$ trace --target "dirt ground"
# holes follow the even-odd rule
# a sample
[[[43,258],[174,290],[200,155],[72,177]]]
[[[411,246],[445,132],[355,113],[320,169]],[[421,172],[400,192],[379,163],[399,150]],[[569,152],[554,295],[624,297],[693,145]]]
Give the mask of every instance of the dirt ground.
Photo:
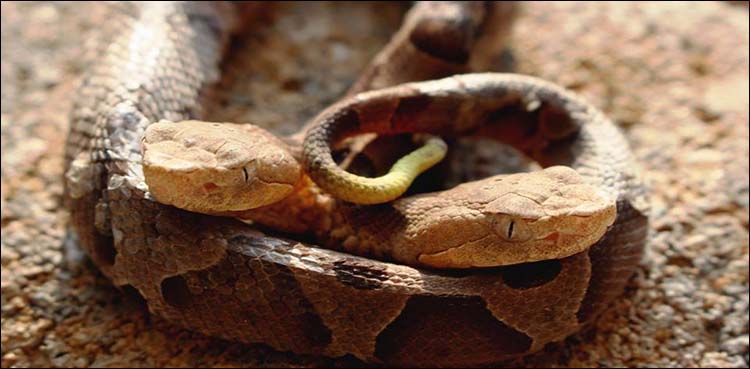
[[[748,367],[748,191],[749,47],[747,3],[544,3],[526,3],[513,34],[511,51],[502,57],[516,72],[539,76],[578,91],[607,113],[622,127],[650,185],[652,206],[651,232],[645,256],[626,293],[588,330],[511,365],[540,366],[625,366]],[[106,4],[64,2],[2,3],[2,287],[2,367],[55,366],[77,367],[94,366],[339,366],[362,365],[352,358],[332,359],[276,352],[263,345],[242,345],[190,333],[150,315],[140,300],[113,287],[66,236],[67,212],[62,206],[62,156],[71,99],[109,10]],[[258,23],[259,32],[233,45],[245,51],[232,57],[246,60],[247,68],[231,74],[233,81],[226,81],[227,105],[213,116],[228,120],[256,122],[279,133],[290,133],[317,111],[336,99],[398,26],[405,6],[388,4],[286,4],[278,7],[276,16]]]

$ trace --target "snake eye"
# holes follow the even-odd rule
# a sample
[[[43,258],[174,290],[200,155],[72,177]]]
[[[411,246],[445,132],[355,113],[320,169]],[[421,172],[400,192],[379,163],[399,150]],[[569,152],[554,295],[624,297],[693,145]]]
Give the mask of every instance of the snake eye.
[[[524,221],[520,219],[516,219],[509,216],[500,216],[495,219],[494,231],[506,241],[515,242],[522,242],[531,238],[530,232]]]

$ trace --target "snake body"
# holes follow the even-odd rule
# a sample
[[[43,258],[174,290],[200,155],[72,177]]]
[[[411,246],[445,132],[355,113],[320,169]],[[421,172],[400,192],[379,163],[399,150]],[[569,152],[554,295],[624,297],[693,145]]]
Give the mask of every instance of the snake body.
[[[616,201],[617,213],[613,223],[592,246],[573,255],[529,263],[456,273],[421,269],[360,257],[268,235],[230,218],[199,215],[153,201],[143,180],[140,141],[146,126],[163,119],[174,121],[201,118],[204,100],[219,75],[218,65],[232,26],[232,9],[228,4],[174,3],[125,7],[119,25],[123,29],[86,76],[76,99],[66,151],[66,201],[71,213],[71,223],[80,243],[100,268],[118,286],[133,286],[146,300],[152,312],[186,328],[231,340],[266,343],[278,350],[336,356],[350,354],[367,361],[401,365],[480,365],[537,351],[547,343],[563,339],[593,319],[622,289],[640,259],[646,235],[647,208],[631,155],[621,134],[600,112],[572,94],[535,79],[482,75],[469,75],[420,84],[399,86],[349,98],[320,114],[307,136],[339,134],[340,117],[356,117],[359,126],[384,121],[399,123],[402,117],[434,117],[436,111],[468,123],[467,101],[479,101],[482,122],[499,121],[480,128],[454,124],[455,132],[502,137],[546,166],[562,164],[573,167],[588,185],[595,185]],[[391,206],[364,207],[348,206],[347,223],[381,221],[383,231],[397,223]],[[445,124],[428,119],[423,121],[444,134]],[[403,42],[419,43],[425,40],[411,38]],[[499,119],[508,113],[518,119]]]

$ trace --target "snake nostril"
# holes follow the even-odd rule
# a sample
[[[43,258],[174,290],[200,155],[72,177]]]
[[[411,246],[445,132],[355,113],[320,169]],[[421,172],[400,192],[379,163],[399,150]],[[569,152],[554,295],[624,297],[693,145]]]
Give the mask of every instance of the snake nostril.
[[[509,287],[516,289],[524,289],[541,286],[555,279],[560,272],[562,266],[560,260],[546,260],[544,261],[507,266],[502,268],[502,275],[505,282]]]

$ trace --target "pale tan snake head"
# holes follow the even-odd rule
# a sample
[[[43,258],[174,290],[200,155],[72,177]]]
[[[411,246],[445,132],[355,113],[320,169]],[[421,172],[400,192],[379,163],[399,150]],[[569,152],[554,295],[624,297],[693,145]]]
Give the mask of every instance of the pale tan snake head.
[[[438,196],[427,194],[399,200],[394,206],[409,219],[403,241],[394,243],[394,253],[432,267],[464,268],[497,266],[563,258],[586,250],[603,236],[616,217],[615,199],[588,183],[575,171],[567,167],[555,166],[538,172],[501,175],[462,185],[443,192]]]
[[[292,193],[302,177],[301,167],[282,141],[261,128],[248,124],[212,123],[197,121],[184,121],[179,123],[161,122],[150,125],[146,131],[142,140],[144,156],[143,165],[145,177],[151,194],[160,202],[195,212],[214,214],[255,208],[277,202]]]

